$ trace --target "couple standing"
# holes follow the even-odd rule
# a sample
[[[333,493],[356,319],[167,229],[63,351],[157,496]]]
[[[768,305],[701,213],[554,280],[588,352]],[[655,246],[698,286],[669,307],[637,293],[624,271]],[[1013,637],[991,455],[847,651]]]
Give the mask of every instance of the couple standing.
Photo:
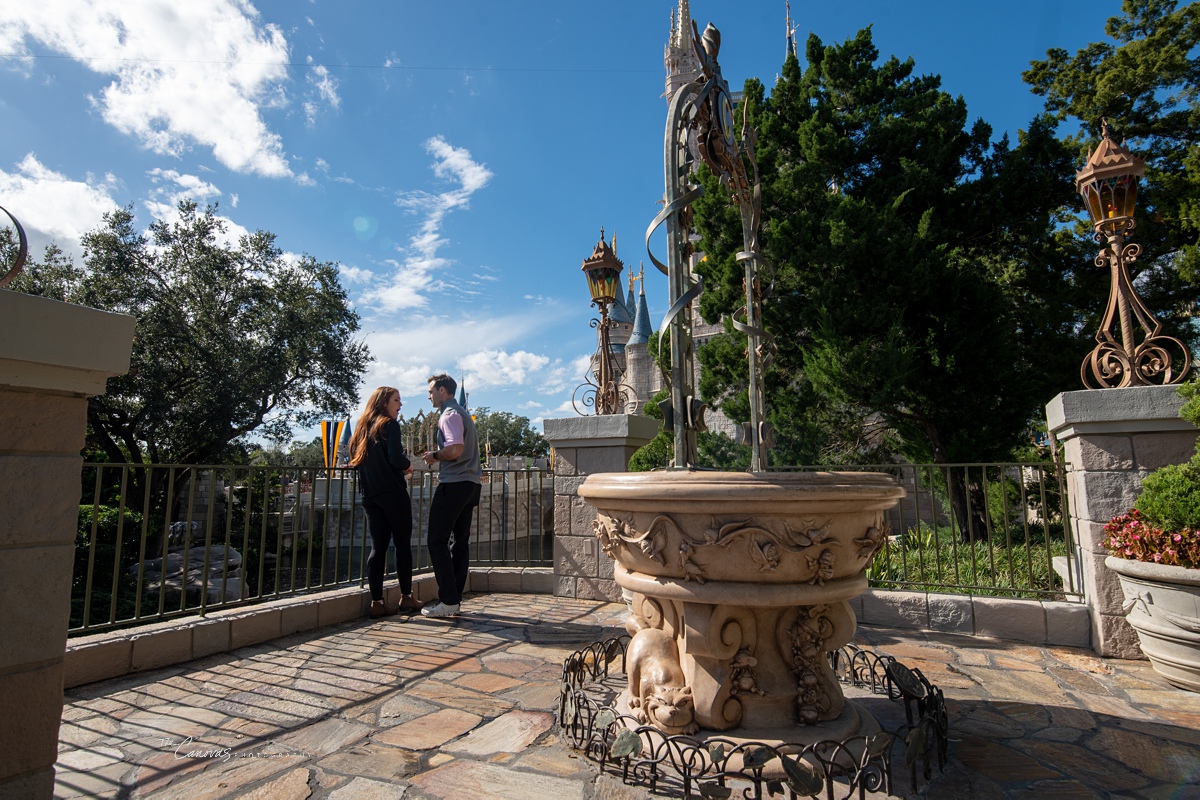
[[[447,617],[457,615],[469,573],[469,538],[473,510],[480,500],[482,472],[474,423],[464,408],[453,399],[458,384],[446,373],[429,377],[429,400],[439,411],[436,449],[422,455],[426,466],[439,465],[439,482],[429,510],[428,547],[438,589],[438,600],[423,607],[412,597],[411,504],[405,478],[413,470],[402,444],[402,434],[397,419],[402,403],[397,389],[382,386],[373,392],[350,442],[350,464],[358,470],[372,546],[367,562],[367,579],[372,600],[369,616],[374,619],[403,611],[411,613],[419,609],[424,617]],[[397,572],[403,597],[397,609],[389,609],[383,598],[383,578],[388,545],[394,543],[397,555]]]

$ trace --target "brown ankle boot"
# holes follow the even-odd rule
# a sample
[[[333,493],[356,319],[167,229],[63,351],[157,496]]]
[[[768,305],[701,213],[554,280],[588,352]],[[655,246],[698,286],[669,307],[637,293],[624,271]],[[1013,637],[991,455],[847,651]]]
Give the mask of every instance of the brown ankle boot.
[[[383,599],[378,601],[372,601],[368,614],[369,618],[374,619],[390,616],[396,613],[396,610],[389,608]]]
[[[410,594],[403,595],[398,607],[397,611],[401,613],[410,614],[419,612],[423,605],[419,602]]]

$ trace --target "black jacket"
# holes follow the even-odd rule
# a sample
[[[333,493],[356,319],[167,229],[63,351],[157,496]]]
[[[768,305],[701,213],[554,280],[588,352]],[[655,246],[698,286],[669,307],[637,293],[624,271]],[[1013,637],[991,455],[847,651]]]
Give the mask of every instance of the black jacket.
[[[410,462],[404,450],[401,430],[397,421],[390,420],[383,426],[377,438],[368,441],[365,460],[356,467],[359,477],[359,486],[363,496],[367,498],[390,493],[407,494],[405,472],[410,466]]]

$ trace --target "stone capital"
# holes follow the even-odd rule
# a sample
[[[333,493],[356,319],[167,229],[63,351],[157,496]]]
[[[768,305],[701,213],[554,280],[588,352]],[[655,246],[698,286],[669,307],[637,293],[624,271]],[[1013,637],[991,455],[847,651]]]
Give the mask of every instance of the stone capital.
[[[129,368],[135,321],[133,317],[61,302],[56,300],[9,291],[0,291],[0,318],[5,322],[0,328],[0,386],[61,394],[82,395],[103,395],[109,377],[125,374]]]
[[[654,418],[636,415],[617,414],[596,416],[549,419],[544,421],[545,436],[554,448],[609,447],[613,446],[639,448],[649,443],[657,434],[661,425],[660,421]]]

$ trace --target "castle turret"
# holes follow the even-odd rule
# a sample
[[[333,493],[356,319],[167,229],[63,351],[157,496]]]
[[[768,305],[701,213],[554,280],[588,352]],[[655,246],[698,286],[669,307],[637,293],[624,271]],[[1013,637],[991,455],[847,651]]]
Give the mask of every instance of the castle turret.
[[[625,346],[626,367],[625,384],[627,393],[630,399],[629,413],[642,414],[651,397],[661,388],[661,376],[648,351],[648,341],[653,330],[644,289],[644,266],[637,279],[641,283],[631,334]]]

